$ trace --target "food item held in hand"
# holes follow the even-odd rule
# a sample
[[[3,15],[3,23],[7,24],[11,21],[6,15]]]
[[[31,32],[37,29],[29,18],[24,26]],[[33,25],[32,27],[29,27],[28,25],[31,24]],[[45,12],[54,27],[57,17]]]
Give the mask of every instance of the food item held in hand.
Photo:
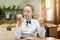
[[[17,14],[16,16],[16,20],[19,21],[20,20],[21,22],[23,18],[21,14]]]

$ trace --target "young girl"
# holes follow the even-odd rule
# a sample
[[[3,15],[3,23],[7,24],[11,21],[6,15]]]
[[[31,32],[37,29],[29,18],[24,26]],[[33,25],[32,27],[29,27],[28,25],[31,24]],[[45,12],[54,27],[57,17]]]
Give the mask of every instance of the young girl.
[[[19,20],[17,20],[17,24],[16,28],[17,26],[16,30],[16,34],[15,32],[16,36],[15,39],[18,40],[22,37],[23,38],[33,38],[37,37],[36,31],[38,33],[40,37],[45,37],[45,30],[42,26],[41,28],[40,25],[38,21],[34,19],[32,19],[33,13],[34,13],[34,9],[32,5],[26,5],[23,10],[23,14],[24,16],[23,21]]]

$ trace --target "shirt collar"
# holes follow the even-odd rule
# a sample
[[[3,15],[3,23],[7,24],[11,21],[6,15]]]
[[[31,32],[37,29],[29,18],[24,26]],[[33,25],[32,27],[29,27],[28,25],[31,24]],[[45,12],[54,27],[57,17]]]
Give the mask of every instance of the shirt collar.
[[[27,21],[31,21],[32,24],[32,19],[30,20],[26,20],[24,17],[25,23]]]

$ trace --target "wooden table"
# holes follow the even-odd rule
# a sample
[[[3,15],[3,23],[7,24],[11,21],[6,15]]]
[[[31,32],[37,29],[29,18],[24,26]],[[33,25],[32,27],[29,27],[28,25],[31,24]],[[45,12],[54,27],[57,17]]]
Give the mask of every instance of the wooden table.
[[[47,37],[49,38],[40,38],[28,39],[19,39],[22,40],[59,40],[59,39],[51,37]]]
[[[58,38],[60,38],[60,31],[58,31]]]
[[[48,37],[56,37],[57,38],[58,37],[57,32],[57,26],[46,26],[46,31],[48,35]]]
[[[60,38],[60,28],[58,31],[58,38]]]
[[[57,29],[58,33],[58,37],[60,40],[60,24],[59,24]]]

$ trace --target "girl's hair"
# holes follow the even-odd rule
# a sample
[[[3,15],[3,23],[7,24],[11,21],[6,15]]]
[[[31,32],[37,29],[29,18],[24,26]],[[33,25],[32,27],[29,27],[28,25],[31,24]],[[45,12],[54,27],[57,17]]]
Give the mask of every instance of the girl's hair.
[[[34,9],[32,5],[26,4],[28,5],[24,5],[27,6],[31,7],[33,13],[34,13]],[[24,9],[24,8],[23,7],[23,9]]]

